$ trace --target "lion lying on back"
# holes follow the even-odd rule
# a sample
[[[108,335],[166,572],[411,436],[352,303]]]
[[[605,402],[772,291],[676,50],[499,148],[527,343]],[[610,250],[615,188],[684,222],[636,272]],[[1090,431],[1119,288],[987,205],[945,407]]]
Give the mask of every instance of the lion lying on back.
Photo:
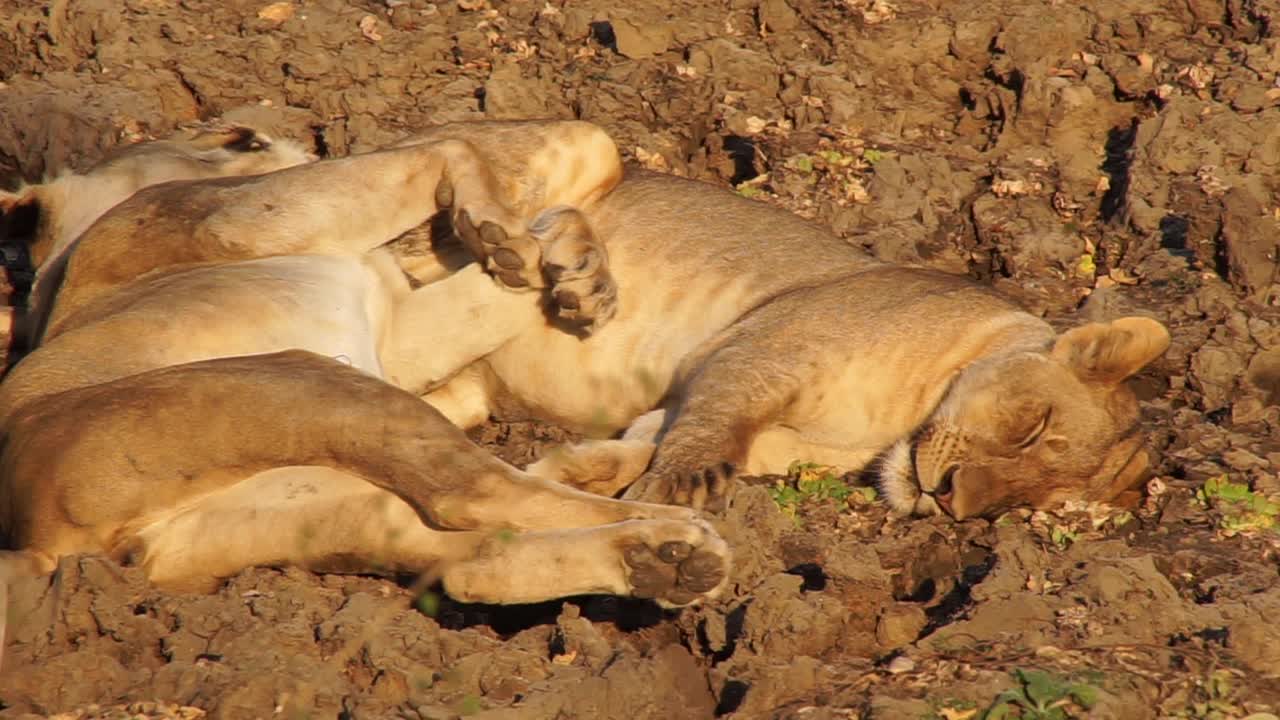
[[[0,535],[5,543],[0,570],[48,572],[62,555],[100,551],[142,567],[153,582],[175,588],[206,589],[249,566],[287,564],[318,570],[439,573],[447,593],[464,600],[512,604],[587,593],[634,594],[674,608],[715,596],[727,583],[728,548],[691,509],[604,498],[517,470],[482,451],[426,403],[386,381],[414,384],[437,371],[432,332],[459,287],[476,298],[495,283],[475,266],[456,273],[449,288],[432,283],[415,290],[381,246],[437,214],[437,202],[455,205],[492,227],[519,229],[548,203],[587,206],[614,184],[622,172],[612,142],[597,128],[581,123],[493,123],[439,127],[385,151],[314,164],[291,146],[240,128],[134,149],[86,174],[0,196],[14,233],[24,233],[38,267],[28,334],[33,349],[0,383]],[[553,288],[607,304],[611,285],[601,264],[573,262],[583,270],[561,274]],[[594,250],[568,240],[539,247],[539,255],[588,258]],[[557,316],[572,326],[591,326],[581,302]],[[85,206],[112,208],[81,232],[69,219],[86,216]],[[472,318],[471,331],[486,338],[484,318]],[[454,338],[454,352],[466,352],[467,333]],[[150,185],[186,176],[206,179]]]

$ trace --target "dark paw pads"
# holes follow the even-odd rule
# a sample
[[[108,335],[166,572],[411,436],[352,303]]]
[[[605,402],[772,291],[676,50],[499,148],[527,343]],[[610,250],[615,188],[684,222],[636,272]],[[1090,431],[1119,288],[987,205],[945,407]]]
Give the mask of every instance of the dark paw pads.
[[[658,600],[668,607],[678,607],[692,603],[721,584],[727,571],[725,559],[713,552],[695,549],[689,542],[673,541],[660,544],[656,551],[641,543],[624,549],[624,557],[630,569],[630,581],[635,597]]]
[[[596,278],[565,282],[556,285],[551,298],[555,315],[569,325],[583,329],[589,334],[602,327],[615,316],[618,308],[617,289],[611,278]]]

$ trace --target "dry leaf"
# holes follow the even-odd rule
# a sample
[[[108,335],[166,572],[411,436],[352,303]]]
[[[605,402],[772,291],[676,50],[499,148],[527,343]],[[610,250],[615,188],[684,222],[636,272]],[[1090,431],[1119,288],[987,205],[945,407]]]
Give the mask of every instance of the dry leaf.
[[[359,28],[363,36],[373,42],[380,42],[384,37],[377,31],[377,21],[375,17],[371,15],[365,15],[359,22]]]
[[[1027,182],[1021,179],[1000,179],[992,183],[992,192],[998,197],[1016,196],[1028,194],[1029,190]]]
[[[267,20],[278,23],[282,23],[292,18],[295,14],[296,8],[291,2],[276,2],[265,6],[260,9],[257,14],[258,18]]]
[[[1125,270],[1120,268],[1113,268],[1108,272],[1109,277],[1117,283],[1123,285],[1134,285],[1138,283],[1138,278],[1132,275]]]
[[[937,712],[945,720],[968,720],[976,715],[978,709],[966,709],[964,710],[946,707],[940,708]]]
[[[642,147],[638,146],[634,149],[634,153],[638,162],[647,169],[660,171],[669,169],[668,163],[663,156],[658,153],[649,151]]]

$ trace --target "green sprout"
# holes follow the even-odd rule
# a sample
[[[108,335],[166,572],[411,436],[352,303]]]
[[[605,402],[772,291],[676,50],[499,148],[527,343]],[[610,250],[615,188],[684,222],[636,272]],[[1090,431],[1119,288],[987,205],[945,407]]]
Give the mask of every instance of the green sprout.
[[[1217,525],[1229,536],[1239,533],[1272,530],[1280,530],[1280,503],[1252,490],[1246,483],[1231,482],[1225,474],[1208,480],[1197,492],[1196,497],[1204,507],[1218,510],[1222,514]]]
[[[429,617],[436,617],[440,611],[441,597],[438,593],[429,590],[424,592],[415,599],[414,604],[417,609],[423,614]]]
[[[795,169],[804,173],[811,173],[814,168],[813,161],[811,157],[805,154],[801,154],[791,158],[788,164]]]
[[[1013,674],[1019,685],[1000,694],[982,716],[982,720],[1067,720],[1078,717],[1087,717],[1076,713],[1077,708],[1087,710],[1097,702],[1097,689],[1091,685],[1071,681],[1044,671],[1017,668]]]
[[[871,487],[856,487],[848,484],[829,466],[796,461],[789,466],[787,478],[780,479],[767,491],[782,512],[798,524],[797,512],[800,506],[811,501],[833,500],[840,508],[848,507],[850,498],[856,498],[864,502],[873,502],[876,498],[876,490]]]

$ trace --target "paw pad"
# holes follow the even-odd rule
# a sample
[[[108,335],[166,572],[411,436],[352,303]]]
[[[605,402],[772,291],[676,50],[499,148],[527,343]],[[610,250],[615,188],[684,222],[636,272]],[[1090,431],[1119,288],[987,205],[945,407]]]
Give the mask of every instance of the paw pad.
[[[697,548],[691,543],[682,541],[671,541],[659,544],[655,550],[643,543],[630,546],[622,553],[630,571],[629,579],[636,597],[655,600],[666,607],[679,607],[691,604],[721,585],[726,577],[729,565],[726,556],[711,549]]]

